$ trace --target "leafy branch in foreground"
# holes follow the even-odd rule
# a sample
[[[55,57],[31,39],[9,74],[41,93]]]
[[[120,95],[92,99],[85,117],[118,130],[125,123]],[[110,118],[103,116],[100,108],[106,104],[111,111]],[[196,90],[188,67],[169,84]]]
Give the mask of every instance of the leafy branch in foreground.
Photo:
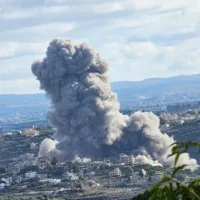
[[[172,149],[171,148],[171,153],[168,157],[174,156],[174,166],[172,172],[170,176],[166,176],[161,180],[158,183],[154,184],[152,188],[137,196],[132,199],[135,200],[200,200],[200,178],[196,179],[188,184],[182,183],[178,181],[175,177],[176,174],[180,171],[184,169],[188,165],[183,165],[177,166],[177,164],[181,154],[186,153],[188,152],[189,148],[194,147],[198,148],[200,153],[200,143],[196,142],[192,142],[188,141],[190,142],[176,142],[171,145]]]

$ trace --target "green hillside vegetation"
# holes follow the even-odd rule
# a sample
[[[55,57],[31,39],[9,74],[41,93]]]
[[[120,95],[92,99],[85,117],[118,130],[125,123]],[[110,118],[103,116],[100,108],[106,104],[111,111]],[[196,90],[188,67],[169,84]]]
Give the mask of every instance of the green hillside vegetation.
[[[187,184],[182,182],[177,179],[177,174],[181,171],[183,170],[188,166],[186,165],[177,166],[177,163],[181,154],[188,152],[189,148],[193,148],[198,149],[199,152],[200,150],[200,143],[196,142],[177,142],[173,144],[172,143],[173,148],[171,154],[168,156],[174,156],[174,166],[172,172],[170,176],[165,176],[162,180],[155,184],[154,184],[152,188],[137,196],[132,199],[133,200],[200,200],[200,178],[196,178],[196,179],[188,183]]]

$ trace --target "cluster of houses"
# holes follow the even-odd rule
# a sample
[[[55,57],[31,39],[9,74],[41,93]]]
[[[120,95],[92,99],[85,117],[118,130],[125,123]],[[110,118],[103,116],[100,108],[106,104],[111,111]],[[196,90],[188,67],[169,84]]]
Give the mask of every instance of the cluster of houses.
[[[10,164],[6,167],[6,172],[9,173],[17,174],[18,173],[23,169],[26,167],[34,166],[38,166],[39,169],[44,169],[48,166],[50,165],[50,158],[46,156],[35,158],[34,155],[35,154],[27,153],[23,155],[21,155],[16,159],[14,160],[16,161]]]
[[[129,164],[131,165],[134,164],[134,156],[132,155],[120,154],[119,157],[119,161],[120,163]]]
[[[51,161],[52,161],[49,157],[45,156],[39,157],[35,157],[34,154],[30,153],[26,153],[26,154],[21,155],[17,158],[15,158],[13,163],[8,164],[5,169],[6,172],[4,177],[0,178],[0,191],[4,190],[6,186],[7,187],[8,187],[12,184],[18,184],[22,182],[22,181],[26,181],[31,179],[33,180],[37,180],[40,182],[49,182],[53,184],[57,184],[61,182],[61,180],[71,181],[75,181],[79,179],[79,178],[83,176],[83,170],[82,170],[77,174],[76,174],[72,172],[68,172],[66,166],[61,163],[58,163],[58,166],[63,166],[63,167],[66,171],[63,173],[61,178],[60,179],[56,178],[48,178],[48,177],[47,173],[38,173],[41,172],[46,168],[51,166]],[[38,170],[39,168],[39,172],[35,170],[25,171],[27,172],[22,173],[22,169],[23,170],[28,167],[33,167],[35,166]],[[92,160],[87,160],[87,162],[83,159],[84,160],[78,160],[78,162],[86,163],[91,161]],[[92,173],[90,174],[94,173],[95,176],[95,172],[89,172]]]
[[[53,184],[57,184],[63,181],[76,181],[83,177],[87,177],[91,181],[97,179],[98,175],[92,168],[93,165],[99,166],[103,163],[110,167],[111,166],[109,173],[107,175],[115,177],[121,177],[124,175],[120,169],[121,164],[126,165],[133,166],[134,162],[134,156],[132,155],[119,154],[119,160],[118,164],[111,164],[111,162],[103,161],[96,161],[92,162],[89,158],[83,159],[78,158],[72,163],[79,166],[79,169],[77,173],[71,172],[73,171],[68,171],[68,167],[66,163],[57,163],[55,167],[61,167],[64,172],[59,178],[57,178],[47,175],[47,171],[46,168],[52,166],[52,161],[49,157],[45,156],[39,157],[35,157],[33,153],[28,153],[21,155],[15,159],[13,163],[7,165],[6,169],[6,175],[0,179],[0,190],[2,190],[6,187],[8,187],[12,184],[18,184],[25,181],[32,179],[32,180],[36,180],[42,182],[49,182]],[[143,180],[147,180],[147,175],[146,171],[142,169],[140,173],[136,171],[130,175],[130,181],[135,183],[140,182]],[[152,176],[150,180],[153,182],[159,181],[163,177],[163,173],[157,173]],[[35,166],[38,170],[33,170]],[[30,167],[30,170],[26,170]],[[113,165],[115,167],[113,170]],[[24,171],[22,170],[27,169]]]
[[[146,181],[150,181],[154,183],[155,183],[161,180],[164,176],[164,174],[160,172],[157,172],[150,177],[150,179],[147,175],[147,172],[143,169],[140,170],[142,171],[137,171],[132,173],[129,178],[130,178],[130,182],[134,183],[138,183]],[[118,168],[116,168],[110,172],[109,175],[112,176],[121,177],[122,175],[122,173],[120,169]]]
[[[16,158],[14,162],[7,165],[5,169],[6,173],[5,177],[2,177],[0,180],[0,190],[3,190],[7,185],[7,187],[11,185],[12,184],[18,184],[22,182],[23,180],[34,179],[39,179],[39,180],[43,179],[47,179],[47,174],[42,174],[38,173],[35,171],[28,171],[23,174],[19,172],[28,167],[35,166],[37,166],[40,170],[47,168],[49,165],[50,167],[50,158],[46,156],[36,158],[33,153],[27,153],[22,155],[21,155],[17,158]]]
[[[169,127],[171,122],[172,123],[175,122],[179,124],[183,124],[185,122],[196,119],[200,119],[200,109],[191,109],[193,110],[188,110],[175,113],[163,113],[159,116],[166,122],[165,125],[165,126]]]
[[[62,177],[64,180],[75,181],[79,179],[79,175],[78,177],[75,173],[70,172],[66,172],[62,174]]]

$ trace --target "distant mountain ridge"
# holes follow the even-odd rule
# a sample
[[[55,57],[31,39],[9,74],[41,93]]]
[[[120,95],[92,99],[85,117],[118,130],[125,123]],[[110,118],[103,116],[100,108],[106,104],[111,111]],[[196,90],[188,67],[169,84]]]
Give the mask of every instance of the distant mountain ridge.
[[[32,104],[37,102],[40,103],[44,103],[48,101],[47,98],[44,93],[40,93],[38,94],[0,94],[0,105],[9,104]]]
[[[179,95],[186,96],[190,95],[191,97],[198,98],[199,93],[200,85],[200,74],[195,74],[197,75],[183,75],[166,78],[154,78],[146,79],[142,81],[129,81],[113,82],[112,85],[112,90],[118,94],[119,100],[129,100],[135,98],[139,96],[144,96],[147,98],[163,98],[163,96],[172,96]]]
[[[123,81],[115,82],[111,83],[111,87],[113,91],[117,93],[120,101],[128,101],[135,102],[137,98],[141,96],[147,99],[161,99],[165,98],[177,100],[176,96],[177,98],[180,94],[180,99],[184,96],[189,96],[189,98],[200,99],[200,91],[199,93],[200,85],[200,74],[193,75],[183,75],[166,78],[153,78],[147,79],[140,81]],[[20,95],[14,94],[4,94],[0,95],[0,105],[7,104],[16,104],[37,103],[48,104],[49,101],[43,92],[40,94],[24,94]]]
[[[183,75],[175,76],[167,78],[153,78],[145,79],[141,81],[119,81],[111,83],[112,89],[116,90],[130,88],[136,87],[153,86],[163,84],[167,84],[171,85],[177,83],[181,84],[192,83],[192,84],[197,83],[199,84],[200,82],[200,74],[196,74],[194,75]]]

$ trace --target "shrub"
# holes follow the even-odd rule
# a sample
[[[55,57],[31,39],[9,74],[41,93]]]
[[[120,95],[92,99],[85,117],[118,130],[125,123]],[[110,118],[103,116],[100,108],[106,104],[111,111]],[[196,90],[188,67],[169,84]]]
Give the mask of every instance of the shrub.
[[[177,173],[184,169],[185,169],[186,165],[177,166],[178,158],[179,160],[180,155],[187,152],[190,147],[197,147],[200,151],[200,143],[194,142],[177,142],[173,144],[172,143],[173,148],[171,153],[168,157],[173,156],[175,157],[174,162],[174,166],[171,175],[167,176],[165,176],[162,180],[155,184],[153,186],[150,190],[145,191],[144,193],[137,196],[132,199],[134,200],[200,200],[200,178],[198,178],[188,184],[183,183],[179,181],[176,177]]]

